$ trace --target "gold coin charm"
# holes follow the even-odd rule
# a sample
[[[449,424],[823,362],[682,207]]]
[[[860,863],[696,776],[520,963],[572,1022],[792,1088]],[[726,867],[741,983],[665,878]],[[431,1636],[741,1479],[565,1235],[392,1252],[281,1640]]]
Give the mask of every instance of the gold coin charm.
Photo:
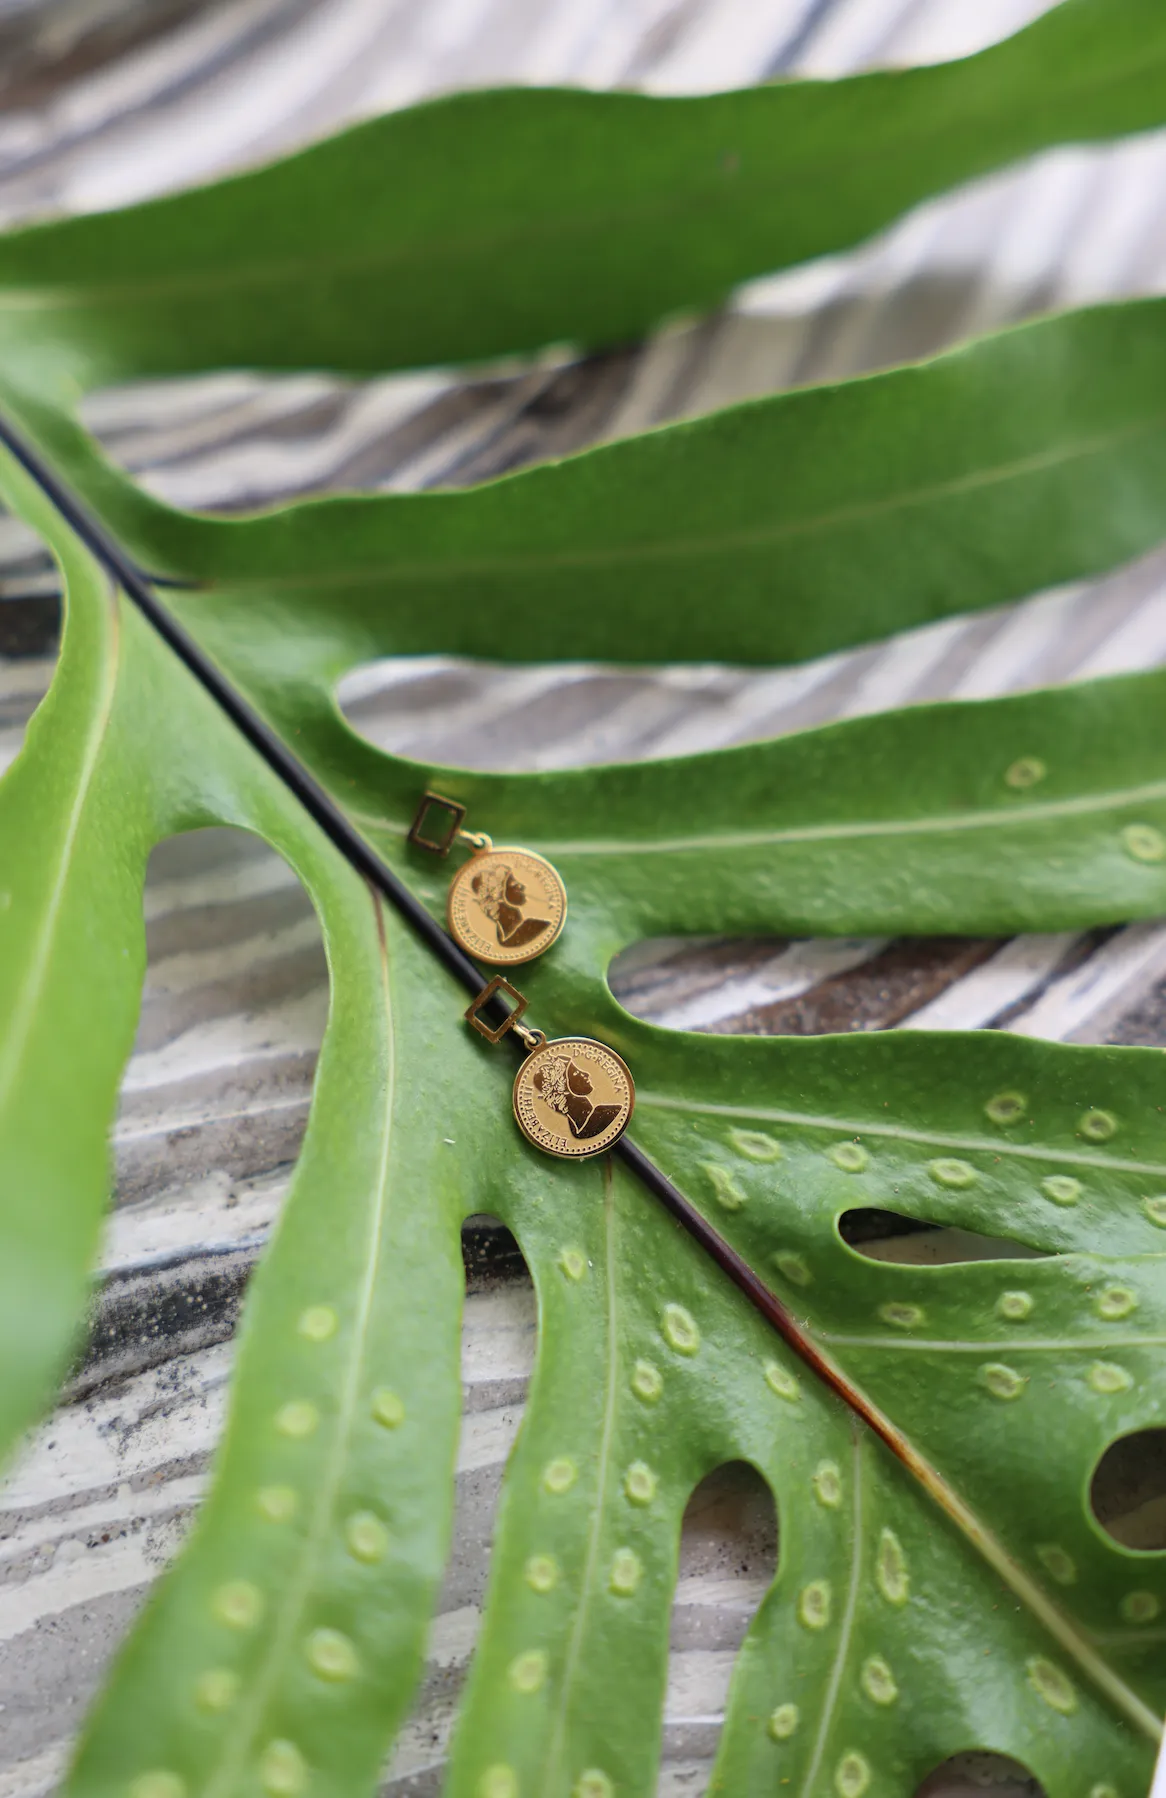
[[[447,901],[447,928],[460,947],[476,959],[498,967],[524,963],[544,953],[557,940],[566,920],[567,894],[557,870],[542,855],[516,847],[496,848],[488,835],[462,829],[467,810],[463,803],[426,790],[406,838],[413,846],[445,858],[455,842],[468,844],[475,853],[453,878]],[[444,820],[436,830],[431,820],[436,817]]]
[[[554,867],[542,856],[524,849],[491,847],[475,852],[455,875],[448,894],[447,921],[450,934],[467,953],[486,964],[506,966],[525,962],[543,954],[557,940],[566,920],[567,897],[563,882]]]
[[[620,1056],[602,1043],[582,1036],[541,1043],[524,1061],[513,1084],[513,1110],[520,1129],[537,1148],[564,1158],[586,1158],[606,1151],[621,1137],[633,1113],[635,1096],[632,1075]]]

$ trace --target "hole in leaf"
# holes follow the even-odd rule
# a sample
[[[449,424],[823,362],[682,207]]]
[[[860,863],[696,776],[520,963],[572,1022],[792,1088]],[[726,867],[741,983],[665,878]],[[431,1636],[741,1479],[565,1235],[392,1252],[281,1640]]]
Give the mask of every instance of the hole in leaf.
[[[896,1212],[872,1208],[855,1208],[844,1213],[838,1222],[838,1231],[844,1242],[865,1258],[875,1261],[925,1267],[985,1261],[1045,1258],[1046,1252],[1007,1238],[998,1238],[965,1229],[932,1224]]]
[[[1099,1524],[1114,1541],[1127,1548],[1144,1551],[1166,1550],[1166,1428],[1148,1428],[1117,1438],[1103,1453],[1094,1472],[1090,1488],[1090,1505]]]
[[[114,1129],[115,1199],[103,1253],[104,1278],[92,1321],[87,1354],[72,1383],[73,1396],[111,1377],[154,1366],[231,1335],[247,1279],[280,1207],[302,1139],[328,1004],[327,972],[319,923],[308,896],[290,866],[261,840],[241,830],[217,828],[191,832],[160,843],[149,860],[144,898],[147,962],[137,1038],[122,1081],[119,1115]]]
[[[537,1312],[534,1286],[522,1251],[508,1228],[495,1216],[482,1214],[468,1220],[462,1235],[467,1267],[467,1293],[462,1315],[461,1364],[464,1404],[454,1537],[458,1552],[449,1567],[437,1609],[435,1633],[440,1638],[446,1614],[483,1603],[496,1510],[506,1461],[517,1430],[535,1360],[537,1341]],[[454,1626],[446,1621],[445,1634]]]
[[[678,1579],[705,1577],[740,1579],[761,1597],[777,1573],[778,1527],[774,1497],[767,1481],[751,1463],[735,1460],[714,1470],[693,1490],[682,1519]]]
[[[518,1432],[538,1342],[536,1296],[525,1258],[511,1231],[494,1215],[478,1214],[466,1220],[461,1237],[468,1279],[461,1328],[462,1419],[455,1486],[452,1550],[430,1628],[422,1683],[387,1773],[390,1790],[438,1792],[441,1781],[435,1762],[444,1765],[458,1702],[480,1631],[489,1578],[498,1508],[506,1464]],[[433,1770],[432,1783],[417,1785],[417,1743],[424,1743],[425,1761]]]
[[[147,1200],[155,1204],[195,1186],[218,1195],[218,1207],[236,1209],[238,1183],[287,1167],[299,1151],[327,1009],[327,971],[319,925],[309,898],[289,866],[261,840],[233,829],[212,829],[172,838],[157,847],[150,858],[145,897],[148,964],[137,1040],[123,1080],[121,1112],[115,1131],[118,1203]]]
[[[913,1798],[992,1798],[1045,1798],[1045,1791],[1039,1780],[1019,1761],[991,1751],[973,1750],[958,1754],[939,1764],[918,1785]]]
[[[709,1735],[708,1752],[715,1752],[715,1737],[725,1710],[731,1666],[752,1618],[777,1572],[778,1522],[774,1498],[767,1482],[751,1464],[735,1460],[712,1471],[692,1492],[682,1520],[677,1584],[672,1609],[664,1746],[665,1758],[669,1756],[669,1734],[687,1742],[693,1729]],[[711,1718],[719,1720],[710,1732]]]
[[[21,521],[0,509],[0,777],[12,765],[21,749],[30,719],[48,690],[56,664],[61,614],[59,571],[39,537]]]
[[[465,1221],[462,1230],[462,1247],[468,1291],[490,1291],[504,1281],[518,1281],[530,1286],[530,1277],[525,1259],[517,1241],[507,1226],[490,1214],[476,1214]]]
[[[138,1037],[124,1076],[114,1141],[116,1186],[86,1350],[65,1394],[86,1404],[65,1404],[30,1442],[15,1488],[46,1526],[33,1525],[28,1548],[35,1564],[48,1566],[65,1545],[76,1554],[81,1583],[67,1613],[68,1655],[44,1645],[42,1628],[27,1631],[16,1705],[31,1744],[57,1739],[59,1719],[87,1700],[143,1596],[139,1575],[102,1570],[104,1544],[124,1538],[140,1542],[145,1568],[161,1571],[190,1520],[192,1475],[202,1476],[221,1428],[231,1335],[248,1278],[281,1202],[300,1144],[327,1004],[326,972],[317,917],[294,872],[275,852],[247,832],[218,828],[176,836],[159,845],[150,859],[144,896],[147,966]],[[97,1498],[111,1507],[107,1526],[98,1536],[84,1522]]]

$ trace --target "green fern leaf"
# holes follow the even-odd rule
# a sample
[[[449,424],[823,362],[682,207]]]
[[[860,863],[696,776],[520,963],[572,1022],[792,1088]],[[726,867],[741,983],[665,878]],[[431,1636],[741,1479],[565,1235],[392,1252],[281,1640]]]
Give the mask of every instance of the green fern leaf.
[[[615,1005],[605,971],[621,946],[661,931],[1047,929],[1164,909],[1166,805],[1158,676],[882,719],[687,761],[548,776],[467,775],[380,757],[344,726],[332,697],[340,673],[370,656],[425,648],[535,656],[796,658],[1107,565],[1162,534],[1161,302],[1050,321],[878,380],[761,403],[461,495],[333,501],[232,523],[171,513],[108,468],[66,408],[79,386],[229,362],[359,369],[625,332],[748,273],[858,239],[922,195],[1048,142],[1143,129],[1166,114],[1163,25],[1149,0],[1109,0],[1101,60],[1098,0],[1072,0],[1008,44],[950,68],[675,104],[586,96],[481,96],[418,110],[205,193],[18,235],[0,247],[0,391],[58,473],[150,568],[201,584],[173,607],[438,916],[441,882],[404,845],[405,822],[430,775],[470,804],[474,823],[552,855],[570,886],[570,929],[525,981],[539,1025],[609,1040],[637,1074],[636,1138],[791,1308],[793,1347],[775,1336],[620,1167],[547,1163],[520,1141],[509,1117],[507,1063],[464,1031],[460,998],[166,650],[12,456],[0,456],[0,489],[58,554],[70,603],[59,675],[0,794],[0,1135],[5,1184],[0,1282],[0,1437],[9,1442],[46,1401],[78,1323],[107,1181],[106,1134],[142,981],[141,880],[154,842],[213,821],[257,832],[282,852],[314,898],[328,946],[333,998],[308,1135],[279,1233],[250,1296],[227,1437],[196,1533],[157,1590],[92,1718],[69,1788],[85,1798],[295,1797],[368,1792],[411,1697],[448,1541],[457,1424],[461,1222],[489,1209],[515,1230],[539,1293],[539,1363],[502,1503],[486,1617],[454,1745],[448,1788],[458,1798],[626,1798],[653,1790],[680,1519],[694,1485],[726,1460],[752,1461],[777,1498],[781,1562],[737,1664],[716,1779],[722,1791],[906,1795],[935,1762],[974,1743],[1024,1760],[1054,1796],[1145,1788],[1165,1700],[1161,1562],[1110,1540],[1086,1509],[1089,1475],[1110,1441],[1155,1422],[1163,1335],[1161,1058],[1149,1052],[1058,1049],[1004,1038],[702,1041],[650,1029]],[[864,1206],[1014,1242],[1034,1258],[938,1268],[877,1265],[846,1246],[837,1221]],[[426,165],[390,224],[370,199],[396,158]],[[878,154],[822,200],[848,131]],[[568,178],[546,150],[593,132],[604,144]]]

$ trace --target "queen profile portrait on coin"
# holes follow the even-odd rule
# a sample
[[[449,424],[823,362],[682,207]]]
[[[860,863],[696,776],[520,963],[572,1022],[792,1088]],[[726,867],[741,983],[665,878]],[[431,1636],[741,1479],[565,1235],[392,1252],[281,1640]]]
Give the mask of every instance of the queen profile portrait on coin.
[[[540,1043],[531,1049],[515,1077],[512,1099],[516,1123],[530,1142],[547,1153],[566,1159],[582,1159],[601,1154],[619,1140],[631,1117],[636,1097],[631,1073],[623,1059],[607,1045],[586,1037],[568,1037]]]
[[[533,1074],[532,1083],[539,1095],[550,1108],[565,1119],[572,1136],[580,1140],[588,1140],[601,1134],[625,1108],[619,1104],[595,1104],[592,1099],[593,1087],[590,1075],[572,1059],[562,1056],[554,1056],[543,1061]]]
[[[458,944],[476,958],[497,965],[525,962],[543,953],[556,940],[563,927],[566,913],[566,891],[556,870],[543,856],[517,847],[492,848],[476,851],[454,876],[447,903],[447,925]]]
[[[520,949],[533,942],[551,928],[551,919],[528,914],[524,909],[528,903],[527,889],[514,873],[509,864],[494,860],[471,877],[471,888],[482,912],[495,923],[499,945],[509,949]]]

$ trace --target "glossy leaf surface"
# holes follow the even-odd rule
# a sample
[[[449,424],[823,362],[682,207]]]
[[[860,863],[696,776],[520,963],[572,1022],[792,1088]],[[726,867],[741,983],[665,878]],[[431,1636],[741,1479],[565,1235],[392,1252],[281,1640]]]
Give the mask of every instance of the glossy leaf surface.
[[[281,675],[296,678],[303,648],[334,639],[329,674],[375,654],[441,652],[526,659],[794,661],[1097,572],[1151,547],[1166,532],[1166,301],[1149,299],[1027,324],[909,369],[748,403],[462,491],[326,499],[246,519],[213,520],[176,513],[143,493],[107,464],[84,433],[55,403],[55,387],[22,339],[0,360],[0,398],[145,566],[212,589],[190,605],[189,620],[201,634],[234,635],[271,609],[294,605],[306,628],[287,644]]]
[[[1154,127],[1166,121],[1166,22],[1154,0],[1070,0],[1010,40],[969,59],[929,69],[864,75],[832,83],[794,82],[696,99],[524,90],[456,96],[360,126],[271,168],[102,218],[72,220],[14,234],[0,249],[0,281],[16,290],[0,312],[0,333],[29,335],[49,361],[66,364],[83,384],[206,366],[382,368],[474,359],[566,339],[591,344],[631,337],[676,307],[709,305],[740,280],[854,244],[927,196],[1057,142],[1101,140]]]
[[[1061,1050],[1003,1039],[847,1039],[821,1042],[675,1039],[623,1015],[600,979],[611,945],[644,928],[664,892],[746,892],[753,872],[706,843],[657,887],[628,877],[640,849],[573,867],[571,933],[527,982],[545,1024],[589,1028],[626,1054],[640,1081],[637,1138],[808,1320],[815,1339],[891,1418],[974,1522],[961,1529],[744,1306],[626,1175],[552,1165],[521,1146],[507,1113],[509,1063],[466,1039],[457,997],[388,919],[384,961],[370,898],[333,859],[130,613],[126,621],[152,701],[135,736],[150,770],[185,765],[168,743],[208,739],[207,795],[152,809],[152,828],[224,818],[262,829],[291,857],[323,907],[336,995],[311,1129],[284,1225],[252,1300],[228,1442],[200,1529],[133,1638],[74,1775],[74,1790],[115,1793],[145,1776],[176,1772],[191,1789],[231,1792],[286,1779],[337,1792],[367,1788],[409,1692],[444,1543],[456,1409],[457,1223],[488,1208],[513,1226],[539,1287],[544,1332],[528,1418],[507,1484],[487,1624],[452,1766],[451,1790],[572,1791],[589,1770],[628,1791],[651,1790],[662,1688],[679,1519],[694,1484],[725,1459],[750,1458],[774,1485],[782,1527],[780,1572],[745,1648],[721,1754],[729,1791],[795,1775],[815,1790],[871,1778],[898,1792],[968,1739],[1022,1758],[1056,1794],[1087,1765],[1100,1781],[1118,1759],[1132,1789],[1143,1779],[1162,1690],[1152,1619],[1161,1573],[1102,1537],[1084,1508],[1084,1484],[1108,1440],[1153,1421],[1161,1229],[1148,1205],[1166,1174],[1160,1146],[1161,1057],[1146,1052]],[[863,1263],[836,1238],[835,1218],[856,1202],[1012,1237],[1051,1258],[1022,1265],[1034,1329],[1001,1326],[1002,1293],[1016,1290],[1013,1266],[906,1270]],[[577,821],[601,813],[637,843],[645,816],[604,790],[614,770],[572,776]],[[647,801],[661,826],[692,820],[693,766],[641,769],[673,781]],[[527,840],[571,860],[537,828],[537,799],[560,805],[556,782],[509,780],[527,799]],[[983,1108],[1002,1090],[1028,1100],[1021,1125],[993,1128]],[[92,572],[72,589],[80,617],[110,603]],[[1060,1588],[1040,1556],[1051,1546],[1073,1563],[1073,1590]],[[1081,1184],[1070,1206],[1043,1190],[1054,1176]],[[1096,1145],[1085,1117],[1113,1119]]]

